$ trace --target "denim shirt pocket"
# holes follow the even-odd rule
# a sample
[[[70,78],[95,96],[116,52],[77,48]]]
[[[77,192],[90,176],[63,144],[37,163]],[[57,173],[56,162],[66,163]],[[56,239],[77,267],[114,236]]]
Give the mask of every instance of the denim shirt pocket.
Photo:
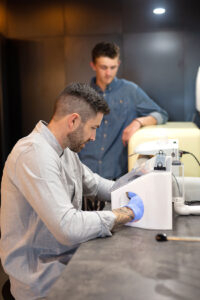
[[[128,110],[128,102],[122,97],[121,97],[117,99],[113,99],[111,107],[113,117],[116,121],[120,121],[125,119],[127,118]]]

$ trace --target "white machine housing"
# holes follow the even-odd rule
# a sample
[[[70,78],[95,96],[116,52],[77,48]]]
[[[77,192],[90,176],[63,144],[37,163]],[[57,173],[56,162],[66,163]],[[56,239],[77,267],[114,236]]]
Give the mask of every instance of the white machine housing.
[[[143,155],[155,155],[161,150],[166,154],[164,155],[168,155],[178,160],[179,159],[179,155],[178,140],[176,139],[169,139],[165,137],[154,141],[149,141],[138,145],[135,149],[135,153]]]
[[[140,164],[134,169],[125,175],[118,179],[112,189],[111,196],[112,209],[118,208],[127,205],[129,201],[126,195],[127,192],[133,192],[139,195],[143,201],[145,210],[142,219],[137,222],[129,222],[127,226],[138,227],[148,229],[171,230],[173,225],[172,220],[173,211],[172,210],[172,204],[176,213],[182,215],[186,215],[193,214],[200,215],[200,205],[193,205],[195,202],[200,201],[200,177],[184,177],[184,167],[179,158],[178,140],[172,139],[161,139],[163,140],[152,141],[144,143],[135,148],[135,152],[144,155],[154,155],[152,159],[147,159]]]
[[[118,208],[128,204],[129,200],[126,195],[126,192],[134,192],[140,196],[144,203],[144,214],[141,220],[137,222],[129,222],[127,226],[138,227],[148,229],[172,230],[172,172],[171,168],[172,164],[172,158],[169,156],[166,157],[166,170],[153,170],[156,163],[156,156],[147,161],[147,162],[140,167],[128,173],[119,179],[115,184],[111,193],[111,197],[112,209]]]

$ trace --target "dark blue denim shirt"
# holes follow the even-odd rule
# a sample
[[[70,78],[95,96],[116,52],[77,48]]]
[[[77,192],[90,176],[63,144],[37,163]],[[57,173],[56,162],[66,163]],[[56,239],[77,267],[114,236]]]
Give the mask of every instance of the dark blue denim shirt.
[[[127,152],[127,147],[124,147],[122,141],[122,135],[123,131],[135,118],[143,116],[151,115],[157,120],[157,124],[165,123],[168,119],[168,115],[166,111],[162,109],[138,86],[134,83],[126,80],[116,78],[109,84],[104,92],[96,85],[96,78],[93,78],[91,84],[94,89],[104,96],[104,98],[107,102],[110,108],[110,114],[104,116],[99,129],[97,129],[96,138],[95,142],[89,142],[79,154],[81,161],[89,167],[93,171],[105,178],[114,179],[119,177],[126,173],[128,169]]]

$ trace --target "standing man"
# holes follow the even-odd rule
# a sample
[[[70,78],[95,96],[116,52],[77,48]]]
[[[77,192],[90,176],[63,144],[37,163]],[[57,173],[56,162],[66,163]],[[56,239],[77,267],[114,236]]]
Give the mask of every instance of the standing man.
[[[112,211],[90,212],[82,211],[82,196],[95,196],[102,200],[110,201],[110,190],[114,182],[102,178],[80,162],[77,154],[85,145],[89,141],[95,141],[96,130],[100,125],[103,115],[109,113],[109,108],[103,97],[90,87],[84,84],[71,84],[61,93],[56,102],[53,116],[49,124],[40,121],[28,136],[19,140],[8,157],[3,174],[1,190],[2,201],[1,212],[1,230],[0,255],[3,267],[11,282],[11,292],[16,300],[33,300],[45,297],[55,281],[60,275],[69,259],[80,243],[99,237],[111,236],[113,227],[134,220],[136,221],[142,217],[144,208],[142,201],[137,195],[129,193],[130,200],[126,206]]]
[[[120,52],[119,48],[116,44],[101,42],[96,45],[92,51],[92,58],[91,67],[96,72],[96,76],[92,80],[91,85],[98,93],[104,97],[111,110],[109,115],[104,116],[101,126],[97,132],[96,141],[87,145],[79,154],[81,160],[93,171],[108,179],[116,179],[125,174],[128,168],[127,153],[127,144],[132,135],[139,129],[144,126],[166,123],[168,116],[167,112],[162,109],[138,86],[134,83],[123,79],[119,79],[116,77],[120,62]]]

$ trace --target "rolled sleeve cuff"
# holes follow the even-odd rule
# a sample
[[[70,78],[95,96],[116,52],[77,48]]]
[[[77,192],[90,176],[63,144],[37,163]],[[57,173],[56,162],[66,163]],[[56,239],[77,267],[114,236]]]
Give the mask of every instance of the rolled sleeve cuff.
[[[101,221],[102,227],[101,237],[112,236],[112,235],[111,231],[114,225],[116,218],[115,214],[111,211],[99,211],[95,212],[97,213]]]
[[[157,112],[153,112],[149,114],[151,116],[155,118],[157,122],[157,125],[163,124],[164,122],[164,120],[161,113]]]

